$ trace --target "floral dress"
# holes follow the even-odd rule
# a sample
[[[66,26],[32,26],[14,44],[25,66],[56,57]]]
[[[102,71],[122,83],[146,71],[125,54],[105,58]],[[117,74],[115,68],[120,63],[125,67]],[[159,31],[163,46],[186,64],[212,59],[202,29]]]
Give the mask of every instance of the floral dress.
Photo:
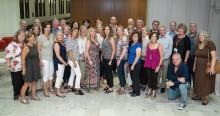
[[[5,56],[6,54],[5,58],[7,61],[11,61],[10,62],[13,66],[14,68],[11,67],[10,70],[12,72],[17,72],[22,70],[21,61],[21,55],[22,49],[19,44],[13,41],[6,47],[5,52]]]
[[[99,45],[98,45],[93,42],[91,42],[91,43],[88,53],[89,51],[88,55],[89,53],[90,58],[93,63],[94,64],[90,65],[88,59],[86,60],[87,70],[87,87],[90,88],[94,88],[99,87],[100,75],[99,62],[100,64],[99,59]]]

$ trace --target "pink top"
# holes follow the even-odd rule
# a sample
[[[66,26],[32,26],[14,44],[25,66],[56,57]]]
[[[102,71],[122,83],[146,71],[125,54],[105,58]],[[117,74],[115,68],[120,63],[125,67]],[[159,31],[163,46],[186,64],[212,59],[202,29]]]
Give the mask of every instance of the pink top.
[[[147,48],[145,61],[144,66],[146,68],[150,68],[155,69],[159,64],[160,60],[159,45],[158,46],[156,49],[150,49],[149,44],[148,44]]]

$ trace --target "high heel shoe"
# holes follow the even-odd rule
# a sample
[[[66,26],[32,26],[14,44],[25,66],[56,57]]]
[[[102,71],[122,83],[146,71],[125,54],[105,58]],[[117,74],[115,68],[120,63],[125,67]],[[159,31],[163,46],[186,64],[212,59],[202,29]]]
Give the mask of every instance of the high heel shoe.
[[[156,91],[154,89],[151,96],[151,99],[155,99],[156,97]]]
[[[151,89],[149,89],[145,96],[145,98],[149,98],[151,95],[152,94]]]
[[[202,105],[208,105],[208,96],[203,96],[202,99]]]
[[[75,95],[84,95],[84,93],[80,90],[75,90]]]

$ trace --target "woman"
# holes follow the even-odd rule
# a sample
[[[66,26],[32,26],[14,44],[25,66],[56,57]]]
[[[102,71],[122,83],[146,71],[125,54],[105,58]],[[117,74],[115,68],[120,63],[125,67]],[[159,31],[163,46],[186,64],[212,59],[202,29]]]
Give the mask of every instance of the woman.
[[[106,75],[107,79],[107,87],[103,90],[105,90],[105,93],[109,93],[113,92],[113,77],[112,70],[113,72],[112,67],[112,61],[114,57],[115,53],[115,42],[113,36],[113,30],[111,30],[110,26],[106,26],[104,30],[104,39],[102,43],[102,52],[104,71]]]
[[[131,93],[131,97],[135,97],[140,95],[140,76],[141,62],[140,58],[141,54],[141,43],[139,41],[139,36],[138,32],[133,32],[132,37],[132,41],[130,47],[129,45],[128,60],[129,66],[131,77],[133,84],[132,82],[133,91]]]
[[[49,97],[48,87],[51,93],[54,93],[52,86],[53,76],[54,71],[53,58],[53,50],[54,36],[55,35],[51,34],[51,24],[47,22],[45,23],[44,23],[42,27],[43,31],[41,35],[37,38],[37,47],[39,52],[40,60],[42,67],[43,81],[44,85],[43,83],[44,96],[46,97]]]
[[[14,100],[18,100],[19,94],[20,94],[20,90],[24,82],[23,79],[22,73],[21,58],[21,54],[24,43],[25,36],[25,32],[23,31],[18,31],[15,36],[15,37],[11,43],[6,47],[5,52],[6,56],[5,57],[9,71],[10,71],[14,95]]]
[[[80,26],[79,27],[79,22],[77,21],[73,21],[71,25],[71,29],[77,28],[78,30]]]
[[[182,24],[179,24],[177,28],[178,33],[175,37],[174,35],[173,41],[173,45],[172,54],[177,52],[178,54],[179,52],[184,63],[187,63],[190,51],[191,44],[190,41],[189,37],[185,35],[187,31],[187,29],[186,25],[181,23]]]
[[[120,87],[117,91],[118,94],[121,95],[126,93],[125,90],[126,81],[125,76],[125,66],[124,68],[127,59],[127,55],[128,43],[127,38],[124,34],[124,30],[123,26],[118,26],[116,30],[117,34],[116,43],[116,54],[117,66],[117,70],[118,76],[120,83]]]
[[[146,70],[144,67],[144,66],[146,55],[147,46],[150,40],[148,36],[148,34],[146,26],[142,28],[142,45],[141,58],[140,56],[141,60],[141,69],[140,74],[141,72],[140,79],[140,87],[142,88],[143,92],[146,88],[147,83]]]
[[[129,69],[128,62],[126,62],[125,65],[126,75],[128,82],[128,89],[129,93],[133,91],[132,88],[132,82]],[[128,34],[127,38],[128,44],[129,47],[132,41],[132,36],[131,38],[133,31],[134,33],[134,27],[129,27],[127,28]]]
[[[81,71],[81,82],[80,80],[81,84],[81,88],[85,88],[86,83],[85,81],[87,76],[87,72],[85,58],[85,52],[86,46],[87,36],[86,38],[87,34],[87,30],[85,26],[81,26],[80,29],[80,35],[78,39],[79,53],[80,55],[79,64]]]
[[[102,25],[98,25],[97,28],[97,35],[96,33],[98,44],[99,42],[99,49],[100,47],[99,53],[100,57],[98,58],[102,59],[102,58],[101,54],[102,56],[102,50],[101,52],[102,47],[102,43],[104,38],[104,31]],[[103,88],[107,88],[105,87],[106,85],[106,75],[104,73],[104,65],[102,60],[100,62],[100,76],[101,80],[100,78],[101,82],[101,87]]]
[[[194,66],[195,78],[194,92],[195,96],[191,99],[196,100],[202,100],[202,104],[205,105],[209,104],[208,103],[208,99],[209,95],[210,94],[214,92],[215,84],[214,66],[216,61],[216,47],[214,43],[210,40],[207,39],[208,37],[206,32],[200,32],[199,36],[196,50],[196,54]],[[208,62],[210,62],[211,66],[207,73],[206,71],[206,66]]]
[[[41,28],[37,25],[33,25],[32,30],[32,32],[34,32],[37,38],[41,33]]]
[[[28,104],[29,103],[27,99],[25,97],[25,93],[29,86],[32,90],[32,97],[31,95],[32,100],[35,100],[40,101],[40,98],[36,96],[37,81],[41,78],[40,67],[40,63],[39,54],[37,48],[35,44],[36,42],[36,38],[35,33],[31,32],[29,34],[28,32],[26,39],[27,39],[27,43],[24,47],[22,51],[22,73],[24,77],[23,76],[24,81],[24,85],[22,87],[20,92],[21,96],[20,102],[24,104]]]
[[[60,31],[59,30],[56,34],[56,41],[54,42],[53,49],[53,58],[54,66],[56,73],[56,80],[55,84],[56,92],[56,96],[60,97],[62,98],[66,96],[62,93],[61,93],[60,89],[63,79],[64,72],[65,66],[69,65],[68,64],[67,61],[66,48],[64,44],[64,37],[62,32]]]
[[[163,54],[163,50],[162,45],[158,43],[159,36],[157,32],[153,32],[149,35],[150,41],[147,47],[145,62],[144,67],[146,68],[146,72],[148,79],[148,91],[146,95],[146,98],[149,98],[151,96],[152,99],[155,99],[156,97],[157,82],[158,74],[160,69],[161,63],[162,65]]]
[[[86,19],[84,21],[83,19],[83,24],[88,30],[90,27],[90,20]]]
[[[99,54],[99,45],[96,38],[96,32],[95,28],[90,28],[88,31],[89,34],[88,39],[86,43],[86,57],[87,73],[87,87],[90,88],[95,88],[99,87],[100,83],[99,80],[100,82],[100,72],[99,61],[100,63]]]
[[[68,55],[68,62],[71,68],[71,73],[68,84],[69,87],[72,88],[72,91],[75,92],[76,95],[83,95],[85,94],[81,91],[80,87],[81,73],[81,71],[79,66],[79,62],[78,64],[80,57],[79,48],[77,40],[78,36],[78,28],[77,30],[76,28],[72,30],[72,34],[71,39],[70,37],[67,41],[66,48]],[[76,79],[75,77],[76,75]],[[74,88],[73,86],[74,84]]]

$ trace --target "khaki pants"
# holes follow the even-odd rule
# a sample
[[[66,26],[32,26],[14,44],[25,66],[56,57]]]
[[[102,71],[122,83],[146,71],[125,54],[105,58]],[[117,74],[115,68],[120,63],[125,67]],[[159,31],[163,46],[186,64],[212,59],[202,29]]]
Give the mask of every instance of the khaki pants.
[[[84,61],[79,60],[79,64],[81,72],[81,82],[84,82],[86,79],[87,75],[86,62]]]
[[[170,62],[170,60],[168,59],[164,59],[162,63],[162,66],[159,72],[158,79],[158,83],[160,88],[165,88],[165,84],[167,77],[167,72],[168,66]]]

